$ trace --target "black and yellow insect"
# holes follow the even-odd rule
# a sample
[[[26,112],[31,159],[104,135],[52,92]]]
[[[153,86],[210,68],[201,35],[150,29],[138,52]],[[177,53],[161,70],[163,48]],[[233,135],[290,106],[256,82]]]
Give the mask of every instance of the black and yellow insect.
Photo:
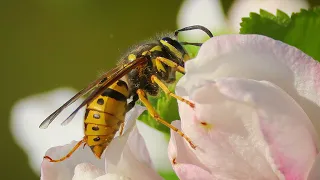
[[[118,63],[117,67],[109,71],[83,89],[54,112],[41,123],[40,128],[47,128],[52,121],[67,107],[82,96],[90,92],[90,94],[82,103],[62,124],[67,125],[82,107],[87,105],[84,123],[84,130],[85,136],[68,154],[60,159],[55,160],[50,157],[44,156],[52,162],[59,162],[64,160],[71,156],[74,151],[79,148],[81,144],[88,145],[96,157],[100,158],[103,152],[119,130],[121,135],[123,130],[125,114],[134,107],[136,101],[140,100],[146,107],[148,111],[153,118],[176,132],[188,141],[192,148],[197,148],[184,133],[161,118],[152,106],[148,100],[148,95],[153,96],[158,96],[159,87],[167,94],[194,107],[193,103],[170,92],[165,83],[171,83],[176,81],[176,72],[184,73],[184,63],[191,58],[181,45],[190,45],[201,46],[201,43],[178,42],[177,37],[179,32],[198,29],[207,33],[209,37],[213,37],[212,33],[206,28],[200,25],[196,25],[180,29],[174,32],[174,37],[163,37],[152,42],[143,44],[136,47],[132,50]],[[132,99],[129,103],[126,101]]]

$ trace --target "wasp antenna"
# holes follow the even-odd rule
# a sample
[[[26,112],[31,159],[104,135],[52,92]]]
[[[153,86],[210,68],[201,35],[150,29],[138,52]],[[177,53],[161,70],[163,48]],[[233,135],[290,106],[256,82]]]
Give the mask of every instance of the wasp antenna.
[[[176,38],[180,32],[192,30],[198,30],[196,29],[201,30],[204,32],[211,38],[213,37],[213,35],[210,30],[203,26],[199,25],[192,25],[194,26],[189,26],[176,30],[174,34]]]
[[[203,43],[196,43],[184,42],[180,42],[180,44],[185,45],[199,46],[202,46]]]

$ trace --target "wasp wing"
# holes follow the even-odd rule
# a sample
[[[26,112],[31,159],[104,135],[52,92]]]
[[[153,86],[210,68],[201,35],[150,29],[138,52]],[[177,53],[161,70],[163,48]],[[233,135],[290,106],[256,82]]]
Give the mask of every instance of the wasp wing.
[[[60,124],[64,126],[66,125],[70,122],[71,122],[74,117],[81,108],[92,101],[97,96],[103,92],[106,88],[108,88],[109,85],[105,85],[107,86],[103,86],[96,88],[82,103],[68,116],[69,117],[65,119],[65,120]],[[110,81],[110,85],[115,82],[117,81],[117,79],[113,79],[115,80]]]
[[[85,88],[81,90],[74,96],[59,108],[50,115],[40,124],[39,128],[46,129],[51,123],[63,110],[74,102],[82,96],[86,94],[96,88],[82,103],[62,124],[64,125],[69,123],[78,111],[80,109],[95,98],[100,94],[102,93],[104,89],[108,87],[121,78],[133,69],[138,66],[146,62],[147,62],[147,58],[143,57],[142,58],[138,58],[135,60],[125,64],[123,64],[105,73],[96,80],[91,83]]]
[[[39,128],[40,128],[44,129],[48,127],[55,118],[66,108],[77,100],[84,95],[91,91],[96,87],[97,87],[102,84],[106,79],[107,81],[108,75],[109,75],[118,71],[120,67],[115,67],[117,68],[112,69],[106,73],[101,76],[97,79],[89,84],[86,88],[84,88],[81,90],[75,95],[65,103],[59,108],[50,115],[40,124]]]
[[[104,85],[97,88],[76,108],[77,109],[73,111],[67,119],[62,122],[62,125],[67,125],[74,117],[80,109],[84,106],[89,103],[96,98],[101,94],[102,94],[104,90],[121,78],[128,73],[133,69],[138,66],[146,62],[147,60],[147,58],[143,57],[136,59],[136,60],[122,66],[122,68],[106,81],[103,83]]]

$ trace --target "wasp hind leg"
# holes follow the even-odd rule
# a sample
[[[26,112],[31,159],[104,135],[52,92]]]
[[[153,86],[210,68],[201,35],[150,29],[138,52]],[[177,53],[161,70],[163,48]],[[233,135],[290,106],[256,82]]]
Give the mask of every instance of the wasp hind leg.
[[[186,140],[190,145],[193,149],[196,149],[196,147],[192,142],[190,138],[184,134],[184,133],[174,126],[170,124],[161,118],[157,112],[155,110],[151,104],[146,97],[146,95],[144,91],[138,88],[137,93],[139,97],[139,100],[143,103],[152,117],[162,124],[166,126],[176,132]]]
[[[130,111],[135,105],[136,101],[139,99],[138,95],[134,95],[131,102],[129,102],[126,108],[126,112]],[[120,131],[119,129],[120,133],[119,131],[119,136],[123,135],[125,122],[123,122],[120,126]]]
[[[124,127],[124,123],[125,122],[121,123],[120,128],[119,136],[122,136],[123,134]]]
[[[47,159],[51,162],[60,162],[65,160],[69,158],[81,145],[81,144],[86,143],[86,138],[84,138],[76,144],[69,152],[68,154],[61,158],[56,160],[51,158],[52,157],[46,156],[44,156],[44,159]]]
[[[154,75],[152,75],[151,78],[152,82],[157,84],[165,93],[178,100],[187,104],[192,108],[196,107],[195,106],[195,104],[186,99],[184,99],[184,98],[177,95],[171,92],[168,88],[159,78]]]

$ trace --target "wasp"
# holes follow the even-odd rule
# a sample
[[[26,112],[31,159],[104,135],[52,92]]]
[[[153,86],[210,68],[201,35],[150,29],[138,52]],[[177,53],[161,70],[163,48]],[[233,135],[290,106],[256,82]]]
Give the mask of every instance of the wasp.
[[[59,162],[64,160],[71,156],[82,144],[89,146],[96,157],[100,159],[102,154],[114,137],[117,132],[122,136],[124,124],[125,114],[134,107],[135,103],[139,100],[146,108],[150,114],[155,120],[173,130],[183,137],[189,143],[192,148],[196,148],[191,139],[178,129],[160,117],[148,100],[148,96],[157,96],[160,89],[170,96],[189,105],[194,109],[195,104],[171,92],[166,85],[176,81],[176,72],[185,73],[184,66],[185,62],[191,58],[182,45],[202,46],[202,43],[178,42],[178,34],[183,31],[196,30],[203,30],[210,38],[214,35],[206,28],[199,25],[193,25],[175,31],[173,36],[167,36],[158,38],[152,42],[141,44],[129,51],[119,62],[116,67],[105,73],[86,87],[80,91],[49,116],[40,124],[39,128],[47,128],[52,121],[66,108],[84,95],[89,94],[87,98],[76,108],[66,120],[62,122],[62,126],[68,124],[82,107],[86,106],[86,111],[84,121],[84,132],[85,136],[65,156],[59,159],[53,159],[48,156],[43,157],[52,162]]]

